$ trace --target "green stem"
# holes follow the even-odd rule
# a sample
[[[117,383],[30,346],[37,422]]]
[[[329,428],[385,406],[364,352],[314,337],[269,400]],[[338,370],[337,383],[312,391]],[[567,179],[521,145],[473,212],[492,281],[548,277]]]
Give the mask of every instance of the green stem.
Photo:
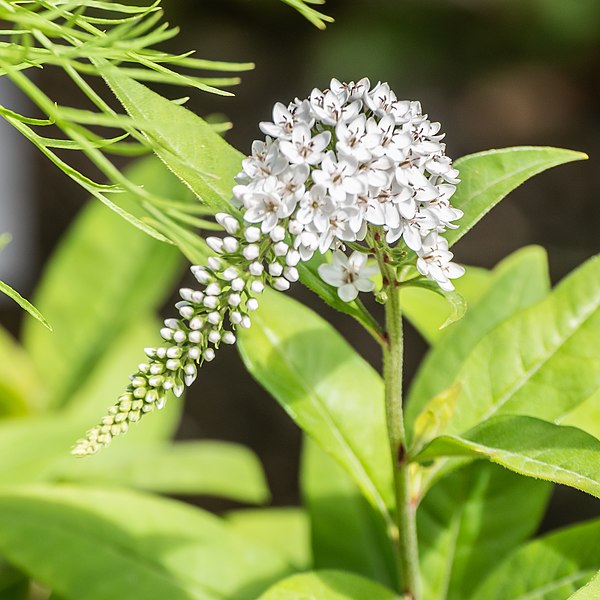
[[[399,568],[402,581],[403,591],[407,600],[420,600],[420,581],[418,547],[416,524],[416,504],[411,501],[410,483],[408,465],[406,461],[406,441],[402,401],[403,339],[402,318],[400,300],[400,292],[394,272],[387,262],[384,249],[377,248],[377,256],[383,278],[384,289],[387,296],[385,303],[385,314],[387,341],[383,351],[383,369],[385,388],[385,400],[387,425],[394,476],[395,495],[397,508],[396,517],[399,535],[398,544]]]

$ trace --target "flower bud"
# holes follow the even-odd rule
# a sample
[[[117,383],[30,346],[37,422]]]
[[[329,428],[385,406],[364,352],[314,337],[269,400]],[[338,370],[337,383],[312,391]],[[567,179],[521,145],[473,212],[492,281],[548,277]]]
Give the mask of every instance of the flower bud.
[[[247,242],[254,243],[258,241],[261,237],[261,232],[259,228],[253,226],[247,228],[244,233],[244,236]]]
[[[276,262],[269,264],[268,269],[270,275],[274,277],[278,277],[282,274],[283,270],[283,266],[279,263]]]
[[[244,248],[242,253],[245,259],[250,261],[254,260],[259,257],[260,251],[259,246],[255,244],[251,244]]]
[[[213,236],[211,236],[206,238],[206,242],[209,247],[215,252],[219,253],[220,254],[223,250],[223,240],[220,238]]]
[[[275,290],[280,291],[284,291],[288,290],[290,286],[290,282],[286,279],[282,277],[278,277],[273,280],[273,284],[272,285]]]
[[[239,247],[239,243],[234,237],[228,236],[223,239],[223,248],[226,253],[232,254],[238,251]]]

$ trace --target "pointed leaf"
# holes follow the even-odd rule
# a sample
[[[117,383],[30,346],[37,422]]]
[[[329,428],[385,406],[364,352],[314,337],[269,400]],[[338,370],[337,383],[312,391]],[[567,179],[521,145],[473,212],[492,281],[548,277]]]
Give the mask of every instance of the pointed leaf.
[[[0,280],[0,291],[13,300],[34,318],[46,327],[49,331],[53,331],[49,323],[39,310],[23,297],[15,290],[5,283]]]
[[[258,599],[261,600],[358,600],[398,600],[397,594],[365,578],[349,573],[341,571],[315,571],[307,573],[295,575],[276,584]]]
[[[253,327],[240,335],[240,352],[248,370],[280,403],[296,423],[301,427],[350,474],[371,504],[385,516],[393,505],[391,462],[387,440],[383,399],[383,383],[379,376],[347,343],[330,325],[309,309],[288,297],[272,291],[263,294],[260,308],[253,319]]]
[[[386,524],[379,513],[372,508],[362,495],[354,482],[345,471],[312,440],[305,438],[301,467],[301,492],[310,517],[311,542],[315,569],[337,569],[349,571],[366,577],[389,587],[394,587],[397,581],[396,560]]]
[[[600,498],[600,440],[577,428],[558,425],[530,417],[506,415],[492,418],[466,433],[461,435],[448,435],[437,438],[417,456],[416,460],[425,461],[442,456],[470,456],[478,458],[485,458],[523,475],[566,485]]]
[[[543,516],[552,488],[550,484],[517,475],[496,465],[480,462],[460,469],[441,480],[429,491],[419,506],[417,516],[424,600],[464,600],[486,576],[498,565],[498,561],[535,532]],[[487,600],[487,595],[478,597]]]
[[[271,550],[231,532],[222,520],[199,509],[177,502],[132,492],[97,490],[73,486],[6,489],[0,492],[0,552],[29,575],[69,600],[105,600],[109,598],[143,598],[147,600],[220,600],[224,598],[251,600],[287,570],[285,563]]]
[[[414,421],[428,402],[438,394],[451,387],[461,366],[478,341],[498,324],[522,309],[532,305],[547,295],[549,288],[549,282],[547,260],[545,251],[538,247],[530,247],[519,250],[499,263],[491,273],[491,281],[480,299],[469,306],[467,313],[460,322],[450,327],[440,337],[436,345],[430,350],[413,381],[408,395],[406,417],[409,432]]]
[[[521,547],[500,564],[497,568],[469,598],[476,600],[483,598],[487,600],[562,600],[569,597],[596,599],[597,595],[585,595],[581,589],[575,596],[569,596],[592,578],[600,563],[600,519],[572,526],[550,534]]]
[[[455,167],[459,169],[461,181],[452,200],[453,206],[462,210],[465,214],[457,223],[459,228],[446,231],[445,236],[451,247],[499,202],[514,189],[535,175],[556,166],[574,161],[587,159],[587,155],[581,152],[549,147],[515,147],[482,152],[462,157],[455,162]]]
[[[231,209],[230,202],[235,176],[241,169],[242,154],[226,142],[208,123],[185,108],[177,105],[123,74],[120,70],[108,64],[100,64],[100,71],[104,79],[132,118],[138,123],[144,123],[143,131],[155,152],[166,165],[205,203],[217,211]]]
[[[496,414],[520,414],[534,416],[550,421],[561,422],[581,405],[600,391],[600,274],[600,256],[591,259],[566,278],[544,300],[514,315],[486,335],[472,350],[453,380],[463,386],[449,429],[450,433],[463,431]],[[595,435],[600,434],[600,422],[591,418],[585,411],[579,411],[569,422]]]
[[[45,383],[49,395],[48,404],[55,406],[65,404],[81,384],[120,331],[140,313],[146,313],[160,305],[179,271],[180,259],[176,248],[160,243],[138,231],[133,230],[113,213],[98,203],[91,203],[81,214],[52,257],[36,294],[36,303],[53,323],[55,330],[52,334],[34,326],[30,320],[24,324],[24,343]],[[131,178],[142,182],[150,189],[165,189],[174,197],[181,193],[182,187],[175,178],[166,179],[155,161],[143,161],[131,171]]]

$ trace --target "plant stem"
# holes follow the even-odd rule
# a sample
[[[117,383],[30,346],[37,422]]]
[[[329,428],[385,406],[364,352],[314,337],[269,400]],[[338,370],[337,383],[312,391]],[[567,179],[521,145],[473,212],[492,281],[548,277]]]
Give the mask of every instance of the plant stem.
[[[383,367],[384,375],[386,416],[394,476],[395,494],[397,510],[396,518],[399,532],[398,548],[399,552],[399,568],[402,579],[403,591],[407,600],[420,600],[420,580],[417,533],[416,528],[416,506],[411,500],[408,464],[405,460],[406,452],[406,443],[402,401],[403,341],[402,319],[399,290],[396,284],[395,274],[378,251],[378,257],[384,280],[384,288],[387,294],[385,309],[387,344],[383,352]]]

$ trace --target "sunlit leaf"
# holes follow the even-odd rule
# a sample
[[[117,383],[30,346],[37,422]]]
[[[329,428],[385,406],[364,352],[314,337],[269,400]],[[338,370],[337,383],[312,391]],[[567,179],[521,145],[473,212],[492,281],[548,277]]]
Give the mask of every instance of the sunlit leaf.
[[[417,456],[417,460],[426,461],[443,456],[471,456],[477,458],[485,458],[523,475],[566,485],[600,498],[600,440],[577,428],[558,425],[530,417],[505,415],[492,418],[484,422],[475,428],[461,435],[447,435],[437,438]]]
[[[548,483],[522,477],[496,465],[479,462],[460,469],[441,480],[428,492],[418,509],[417,514],[424,600],[465,600],[480,582],[498,565],[498,561],[535,532],[542,518],[549,499],[552,486]],[[488,595],[474,596],[473,600],[488,600]]]
[[[451,387],[462,364],[480,339],[497,325],[520,310],[531,305],[545,297],[549,290],[549,282],[547,260],[545,251],[537,246],[522,249],[511,255],[498,264],[490,274],[489,282],[478,300],[469,305],[469,309],[461,321],[450,327],[439,338],[437,343],[430,351],[421,365],[413,381],[408,395],[406,417],[409,432],[418,414],[432,398]]]
[[[276,292],[270,292],[263,295],[260,308],[253,318],[253,326],[240,336],[239,348],[248,370],[281,404],[295,422],[301,427],[350,474],[371,504],[384,516],[393,505],[392,477],[383,403],[383,385],[379,376],[341,337],[334,328],[309,309],[290,298]]]
[[[451,246],[464,235],[499,202],[514,189],[535,175],[556,166],[574,161],[587,159],[587,155],[581,152],[549,147],[515,147],[502,149],[485,151],[460,158],[455,163],[455,167],[459,169],[461,181],[452,200],[453,206],[462,210],[465,215],[457,222],[458,228],[447,231],[444,236]]]
[[[523,546],[508,556],[486,580],[468,597],[472,600],[483,598],[487,600],[524,600],[528,599],[551,600],[562,600],[566,598],[588,599],[592,600],[598,597],[594,592],[598,582],[592,582],[589,587],[579,591],[574,596],[570,595],[591,579],[596,572],[600,563],[600,546],[598,542],[600,535],[600,521],[597,520],[569,527],[550,534]]]
[[[222,520],[197,508],[177,502],[132,492],[99,490],[73,486],[2,489],[0,493],[0,552],[15,565],[68,600],[105,600],[109,598],[143,598],[149,600],[219,600],[225,598],[253,600],[272,582],[285,575],[289,567],[273,550],[231,532]]]

